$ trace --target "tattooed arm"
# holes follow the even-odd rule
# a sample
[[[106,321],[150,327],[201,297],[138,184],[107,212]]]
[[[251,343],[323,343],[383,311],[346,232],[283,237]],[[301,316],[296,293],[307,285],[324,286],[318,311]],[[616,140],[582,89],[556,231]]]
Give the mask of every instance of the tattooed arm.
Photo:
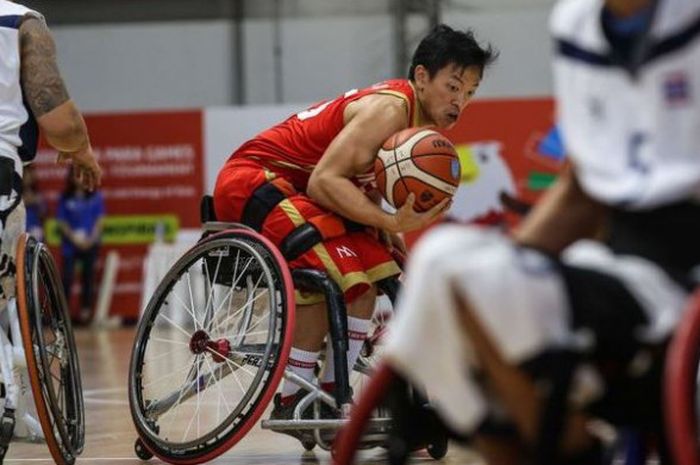
[[[93,190],[100,182],[102,173],[94,158],[86,126],[81,114],[69,96],[57,65],[55,43],[48,28],[41,20],[28,16],[20,27],[21,79],[25,97],[48,143],[59,151],[59,161],[72,160],[79,182],[88,189]]]

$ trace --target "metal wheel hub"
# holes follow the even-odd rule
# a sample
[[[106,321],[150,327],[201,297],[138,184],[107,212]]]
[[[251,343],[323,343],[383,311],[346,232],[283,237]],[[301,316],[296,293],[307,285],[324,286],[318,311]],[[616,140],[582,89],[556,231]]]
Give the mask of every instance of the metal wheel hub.
[[[190,349],[193,354],[201,354],[206,352],[210,352],[214,361],[221,364],[230,353],[230,342],[226,339],[222,338],[215,341],[211,340],[208,334],[203,330],[197,330],[192,336],[189,345]]]

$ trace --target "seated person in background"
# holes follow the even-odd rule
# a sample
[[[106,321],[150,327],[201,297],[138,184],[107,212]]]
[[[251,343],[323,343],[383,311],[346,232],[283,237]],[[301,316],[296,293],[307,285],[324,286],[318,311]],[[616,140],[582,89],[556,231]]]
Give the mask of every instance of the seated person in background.
[[[320,232],[321,242],[288,258],[291,268],[313,268],[326,272],[343,290],[348,305],[350,346],[347,363],[353,367],[369,327],[376,294],[375,283],[400,272],[387,246],[380,241],[377,232],[386,231],[392,235],[394,244],[401,247],[397,233],[421,228],[436,220],[449,204],[445,200],[424,214],[413,211],[413,197],[395,215],[384,212],[371,198],[374,159],[383,142],[400,129],[421,126],[452,127],[471,99],[481,80],[484,69],[492,60],[492,51],[479,46],[471,32],[459,32],[441,24],[420,42],[413,59],[408,78],[385,81],[364,89],[354,89],[334,99],[322,102],[263,132],[237,149],[219,173],[214,193],[215,214],[219,220],[246,223],[279,245],[306,224],[310,224]],[[287,368],[311,381],[328,328],[325,307],[322,296],[297,294],[296,331]],[[276,397],[272,418],[290,418],[303,393],[296,384],[285,380],[281,394]],[[331,391],[334,386],[333,357],[329,346],[321,379],[323,388]],[[364,227],[351,231],[345,230],[345,218]]]
[[[80,307],[78,318],[73,318],[77,324],[87,324],[92,319],[94,302],[95,266],[98,256],[105,212],[104,198],[99,190],[88,191],[81,186],[72,167],[68,172],[66,183],[66,187],[59,200],[57,215],[58,226],[61,234],[62,274],[63,284],[66,297],[70,303],[71,292],[76,265],[80,263],[81,269]]]
[[[541,445],[547,389],[540,375],[550,369],[562,352],[576,359],[568,406],[557,417],[562,427],[543,431],[552,440],[537,452],[555,455],[557,463],[599,463],[599,446],[587,429],[590,416],[606,419],[615,426],[630,426],[663,441],[661,382],[664,346],[681,315],[700,260],[700,106],[700,39],[696,30],[700,20],[700,2],[688,0],[560,0],[550,21],[556,45],[554,72],[558,115],[571,164],[511,237],[477,227],[445,226],[436,228],[414,250],[385,354],[389,363],[412,382],[427,389],[440,416],[453,431],[471,438],[490,464],[521,463],[536,443]],[[509,436],[493,435],[493,423],[506,420],[515,433]]]
[[[47,214],[47,208],[45,200],[38,186],[35,170],[33,165],[28,165],[24,167],[22,189],[22,198],[26,211],[26,231],[35,238],[40,241],[44,241],[44,225]]]

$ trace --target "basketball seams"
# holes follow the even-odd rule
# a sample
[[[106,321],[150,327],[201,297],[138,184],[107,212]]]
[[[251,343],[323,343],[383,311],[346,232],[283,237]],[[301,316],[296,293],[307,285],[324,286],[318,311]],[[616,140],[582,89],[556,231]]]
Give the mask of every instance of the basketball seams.
[[[394,151],[394,159],[399,178],[398,179],[403,186],[408,196],[411,192],[408,187],[403,176],[400,165],[398,161],[398,157],[396,155],[396,151],[398,147],[395,147],[393,153]],[[396,182],[391,185],[392,199],[394,196],[394,191]],[[412,154],[413,153],[409,153],[409,160]],[[392,203],[395,207],[397,206],[393,203]],[[388,191],[390,189],[384,189]],[[396,207],[399,208],[401,207]]]
[[[416,159],[426,157],[431,157],[442,156],[450,158],[455,158],[458,156],[456,155],[452,155],[447,153],[443,153],[441,152],[439,153],[430,153],[412,156],[411,159]],[[397,164],[401,162],[396,162],[387,165],[383,165],[385,170]],[[405,160],[400,160],[403,161]]]
[[[393,145],[394,163],[397,169],[399,177],[398,179],[403,186],[408,196],[411,191],[408,186],[402,172],[400,165],[400,161],[397,155],[397,151],[399,147],[410,144],[411,149],[409,150],[405,160],[411,160],[413,156],[413,148],[421,141],[429,137],[440,134],[431,130],[423,130],[417,129],[416,133],[412,135],[399,145],[392,141]],[[395,184],[394,182],[391,186],[392,205],[396,206],[393,201]],[[394,135],[398,138],[399,133]],[[390,189],[384,189],[387,191]]]
[[[437,178],[428,175],[424,177],[411,175],[407,175],[402,177],[402,181],[404,179],[408,180],[409,179],[417,180],[429,187],[439,191],[445,194],[454,195],[458,187],[445,182]],[[425,175],[425,173],[421,172],[421,175]],[[436,181],[440,184],[441,185],[437,185]]]
[[[433,202],[423,198],[425,188],[430,190],[437,201],[445,197],[452,197],[457,191],[459,180],[454,178],[452,160],[458,160],[458,156],[450,141],[437,131],[417,128],[409,128],[394,134],[378,151],[375,171],[382,185],[380,190],[388,202],[395,207],[405,202],[406,197],[412,192],[416,195],[416,211],[427,211]],[[442,139],[447,144],[439,144]]]
[[[448,180],[444,179],[441,177],[435,175],[435,174],[425,170],[417,163],[413,162],[413,164],[417,170],[428,176],[433,179],[437,179],[445,183],[455,187],[459,186],[459,178],[455,180],[455,184],[453,184]],[[442,156],[446,157],[450,159],[454,159],[454,157],[446,154],[431,154],[432,157]],[[421,158],[421,156],[412,157],[412,161],[416,159]],[[454,178],[451,179],[454,180]]]

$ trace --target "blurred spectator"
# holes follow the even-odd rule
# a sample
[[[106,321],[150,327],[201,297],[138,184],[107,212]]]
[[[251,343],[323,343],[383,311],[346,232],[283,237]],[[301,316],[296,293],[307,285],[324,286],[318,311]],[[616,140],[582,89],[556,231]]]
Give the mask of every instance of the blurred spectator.
[[[98,191],[87,192],[78,182],[71,167],[68,173],[65,189],[59,201],[57,216],[58,226],[62,237],[61,250],[63,260],[63,282],[65,293],[69,301],[74,277],[76,264],[80,263],[82,280],[79,317],[74,319],[76,323],[87,323],[91,320],[93,312],[93,300],[95,275],[94,266],[98,255],[105,211],[103,195]]]
[[[33,165],[26,165],[23,171],[23,179],[22,196],[26,211],[26,231],[32,236],[40,241],[44,241],[44,225],[47,214],[47,208],[45,200],[39,189],[35,171]]]

